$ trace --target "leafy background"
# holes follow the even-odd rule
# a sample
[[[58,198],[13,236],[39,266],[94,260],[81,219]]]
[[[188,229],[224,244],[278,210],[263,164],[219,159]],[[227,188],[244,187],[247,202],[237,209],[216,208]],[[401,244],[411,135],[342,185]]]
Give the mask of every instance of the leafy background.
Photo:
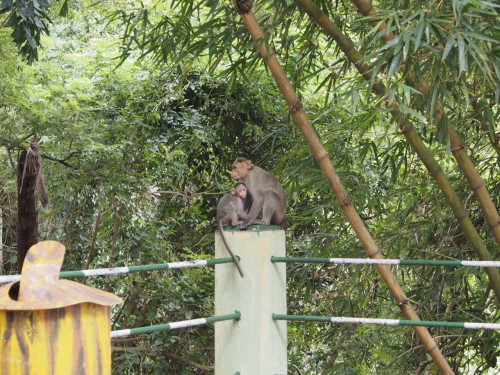
[[[365,257],[364,251],[346,220],[267,71],[252,49],[253,43],[230,2],[207,1],[135,2],[2,2],[0,8],[0,160],[0,205],[2,212],[3,273],[16,273],[16,175],[18,154],[35,138],[42,148],[45,178],[51,204],[40,212],[40,239],[56,239],[68,247],[64,270],[169,262],[213,257],[215,202],[232,186],[228,167],[236,156],[246,156],[281,179],[287,193],[287,251],[290,256],[331,257]],[[490,233],[485,218],[451,154],[444,121],[437,121],[435,103],[440,100],[450,121],[461,134],[497,208],[500,204],[498,119],[500,48],[499,6],[486,1],[440,1],[381,1],[377,5],[381,17],[398,37],[383,45],[375,28],[349,2],[317,3],[356,44],[388,89],[383,99],[370,94],[372,82],[364,82],[336,47],[292,2],[276,1],[255,4],[255,13],[277,52],[358,211],[386,257],[406,259],[478,259],[434,181],[400,133],[383,102],[398,101],[450,179],[493,258],[499,259],[499,246]],[[289,323],[289,370],[291,374],[393,374],[438,373],[410,328],[396,327]],[[84,280],[90,285],[118,293],[126,302],[113,311],[113,329],[130,328],[213,315],[213,268],[144,273]],[[299,314],[401,318],[399,310],[377,272],[368,266],[288,265],[288,312]],[[499,308],[483,270],[472,268],[401,267],[393,269],[421,318],[428,320],[499,322]],[[213,363],[213,326],[204,326],[113,340],[113,372],[117,374],[208,374]],[[497,332],[434,328],[431,331],[457,374],[497,374],[500,337]],[[410,73],[430,87],[425,96],[408,83]]]

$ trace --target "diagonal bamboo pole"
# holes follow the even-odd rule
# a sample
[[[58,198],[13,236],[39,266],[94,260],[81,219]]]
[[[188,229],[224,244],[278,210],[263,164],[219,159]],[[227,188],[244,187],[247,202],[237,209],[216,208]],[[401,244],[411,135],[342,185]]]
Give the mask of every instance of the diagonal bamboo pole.
[[[384,259],[379,249],[353,205],[350,196],[341,181],[321,140],[311,124],[278,59],[273,49],[266,43],[264,34],[254,15],[251,10],[251,5],[244,0],[235,0],[235,6],[253,39],[257,42],[258,51],[270,70],[276,82],[287,102],[298,127],[307,141],[315,158],[332,188],[338,202],[369,257],[373,259]],[[387,285],[403,314],[410,320],[421,320],[409,302],[401,286],[387,265],[375,265],[378,271]],[[452,370],[434,340],[425,327],[416,327],[412,327],[420,339],[424,347],[443,374],[453,374]]]
[[[419,135],[408,120],[407,116],[403,114],[396,102],[387,103],[390,112],[394,119],[399,125],[402,132],[437,183],[469,241],[481,260],[491,261],[492,257],[486,247],[454,189],[430,150],[426,146]],[[340,48],[354,65],[366,80],[371,80],[372,72],[371,67],[364,60],[364,55],[355,49],[352,41],[341,32],[334,22],[329,19],[311,0],[295,0],[299,7],[305,11],[323,30],[335,40]],[[500,302],[500,274],[497,269],[489,267],[485,269],[498,301]],[[372,87],[372,91],[383,98],[386,88],[380,80],[375,80]]]
[[[484,182],[467,153],[465,143],[461,140],[460,136],[443,110],[443,106],[441,101],[437,101],[435,106],[436,110],[436,114],[435,119],[437,124],[442,119],[446,122],[451,146],[451,150],[470,186],[476,196],[484,214],[487,222],[497,242],[500,244],[500,216],[495,205],[490,196]],[[382,38],[386,43],[395,38],[395,35],[391,32],[384,32],[388,29],[386,23],[377,18],[377,13],[370,0],[351,0],[362,15],[373,17],[372,25],[376,27]],[[415,78],[414,74],[410,73],[409,77],[412,82],[416,83],[417,89],[425,95],[430,91],[429,86],[424,82],[420,82]]]

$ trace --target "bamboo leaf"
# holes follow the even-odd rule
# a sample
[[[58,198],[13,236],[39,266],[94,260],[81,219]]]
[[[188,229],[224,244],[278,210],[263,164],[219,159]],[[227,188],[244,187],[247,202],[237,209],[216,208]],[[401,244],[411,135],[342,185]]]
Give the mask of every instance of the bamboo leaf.
[[[468,45],[472,47],[472,48],[482,59],[487,60],[488,60],[488,57],[485,51],[476,44],[473,39],[468,39],[470,38],[465,37],[465,41],[466,40]]]
[[[493,139],[495,139],[495,118],[492,112],[490,107],[486,105],[486,106],[483,107],[483,111],[487,126],[489,135]]]
[[[388,42],[381,48],[377,51],[380,52],[386,50],[398,44],[401,38],[397,37]]]
[[[435,115],[435,105],[438,99],[437,99],[439,91],[439,90],[441,87],[440,82],[437,82],[434,86],[432,92],[432,98],[430,102],[430,112],[431,118],[433,122]]]
[[[465,49],[465,45],[463,36],[459,34],[457,39],[458,43],[458,53],[459,67],[459,75],[463,72],[467,72],[466,62]]]
[[[411,43],[410,42],[411,34],[408,32],[407,32],[403,34],[403,60],[406,61],[407,57],[410,47]]]
[[[62,5],[60,10],[59,15],[62,17],[67,17],[69,13],[69,0],[65,0]]]
[[[455,38],[453,35],[449,37],[446,43],[443,53],[441,61],[443,62],[446,58],[450,52],[455,43]]]
[[[427,124],[428,122],[426,118],[422,114],[407,106],[403,104],[400,104],[399,108],[400,112],[412,115],[413,116],[420,120],[423,124]]]
[[[425,24],[424,17],[424,13],[421,13],[420,18],[420,20],[417,29],[415,40],[414,52],[416,52],[418,49],[420,45],[422,38],[422,37],[424,30]]]
[[[357,106],[359,99],[359,92],[360,91],[356,90],[352,92],[352,103],[351,112],[352,114],[356,113]]]
[[[402,83],[398,83],[398,87],[402,89],[404,94],[405,102],[409,104],[411,101],[411,94],[412,92],[418,95],[422,95],[421,94],[419,91],[412,87],[404,84]]]
[[[388,71],[387,78],[389,79],[398,72],[401,64],[401,59],[403,55],[403,51],[399,51],[393,58]]]
[[[468,88],[466,82],[462,82],[462,88],[463,96],[465,99],[467,107],[471,106],[470,105],[470,96]]]
[[[470,31],[464,31],[463,34],[481,40],[497,43],[499,42],[498,38],[491,37],[487,35],[476,32]]]
[[[326,85],[327,85],[328,89],[326,92],[329,93],[331,86],[334,80],[334,74],[335,73],[331,72],[322,80],[315,91],[315,93],[318,93],[320,89]]]
[[[495,8],[500,8],[500,4],[490,3],[492,2],[486,1],[481,1],[482,4],[488,6]]]

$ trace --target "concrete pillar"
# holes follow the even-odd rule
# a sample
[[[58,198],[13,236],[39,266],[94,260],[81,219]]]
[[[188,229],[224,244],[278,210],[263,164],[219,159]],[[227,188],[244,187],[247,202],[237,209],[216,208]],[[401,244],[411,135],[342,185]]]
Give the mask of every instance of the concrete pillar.
[[[237,321],[227,321],[215,323],[215,375],[287,375],[287,334],[285,321],[273,321],[272,313],[286,313],[286,265],[282,263],[271,263],[271,256],[286,256],[285,245],[285,232],[276,226],[253,226],[248,231],[230,230],[225,231],[229,243],[232,247],[233,252],[241,258],[241,264],[245,277],[241,278],[233,263],[215,265],[215,315],[231,314],[236,310],[241,312],[241,319]],[[227,257],[228,253],[218,231],[215,238],[215,258]]]

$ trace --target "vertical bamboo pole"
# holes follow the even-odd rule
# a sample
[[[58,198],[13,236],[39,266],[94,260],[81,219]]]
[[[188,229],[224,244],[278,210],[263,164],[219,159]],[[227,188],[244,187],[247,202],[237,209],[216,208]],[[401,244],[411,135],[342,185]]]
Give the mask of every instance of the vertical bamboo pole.
[[[263,58],[287,102],[297,125],[308,143],[315,158],[330,184],[338,202],[369,257],[376,259],[384,258],[353,205],[350,196],[341,181],[321,140],[311,124],[304,110],[302,105],[276,56],[275,51],[266,43],[264,34],[251,10],[252,4],[243,0],[235,0],[235,7],[253,38],[256,42],[259,54]],[[401,287],[388,266],[376,264],[376,268],[386,283],[403,314],[410,320],[420,320]],[[453,374],[452,370],[434,340],[425,327],[413,327],[424,347],[443,374]]]
[[[386,103],[391,114],[415,152],[424,164],[437,183],[469,241],[481,260],[489,261],[493,259],[468,215],[456,192],[431,152],[426,146],[419,135],[408,120],[408,116],[403,114],[396,102]],[[335,40],[340,48],[360,73],[367,81],[372,79],[372,69],[364,60],[364,55],[355,49],[352,41],[342,33],[335,23],[331,20],[311,0],[295,0],[299,7],[305,11],[323,30]],[[496,268],[488,267],[485,269],[498,301],[500,302],[500,274]],[[372,87],[372,91],[383,98],[385,92],[385,85],[379,80],[375,80]]]
[[[443,111],[443,106],[441,101],[437,101],[435,106],[436,110],[435,122],[438,123],[442,119],[446,122],[451,146],[451,150],[470,186],[476,196],[484,214],[487,222],[497,242],[500,244],[500,216],[493,201],[486,188],[485,184],[470,158],[466,150],[465,144],[461,139],[457,131]],[[373,21],[371,22],[373,26],[378,26],[378,31],[381,32],[387,30],[387,24],[376,17],[377,13],[370,0],[351,0],[356,6],[362,15],[367,16],[374,17]],[[429,92],[429,86],[424,82],[419,82],[413,74],[409,74],[410,80],[416,83],[417,89],[425,95]],[[381,38],[387,43],[396,37],[391,31],[382,34]]]

